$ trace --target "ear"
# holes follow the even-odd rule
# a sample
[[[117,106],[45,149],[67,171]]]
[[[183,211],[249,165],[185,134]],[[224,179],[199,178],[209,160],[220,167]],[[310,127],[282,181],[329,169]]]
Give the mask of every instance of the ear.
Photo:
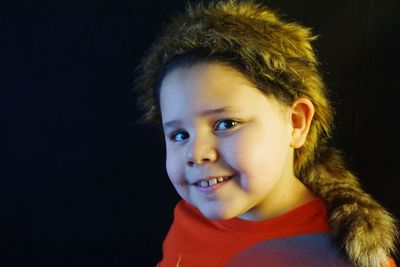
[[[291,110],[291,120],[293,129],[290,144],[290,146],[294,148],[298,148],[302,146],[305,141],[310,128],[311,122],[314,115],[314,106],[311,101],[307,98],[298,98],[293,102]]]

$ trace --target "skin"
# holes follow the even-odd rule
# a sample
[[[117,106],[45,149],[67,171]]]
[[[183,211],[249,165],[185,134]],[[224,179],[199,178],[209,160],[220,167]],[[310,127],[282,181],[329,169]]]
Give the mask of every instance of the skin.
[[[295,176],[293,170],[293,159],[294,149],[299,147],[304,143],[314,112],[312,103],[306,98],[297,99],[292,106],[284,106],[271,97],[268,97],[258,89],[241,73],[229,66],[219,63],[202,63],[187,67],[178,67],[167,74],[162,81],[160,91],[160,107],[165,136],[166,150],[166,167],[168,175],[179,195],[197,208],[209,219],[226,219],[237,217],[247,220],[258,221],[275,217],[307,202],[315,197]],[[216,189],[205,191],[194,182],[216,176],[231,176],[229,180],[218,185]]]

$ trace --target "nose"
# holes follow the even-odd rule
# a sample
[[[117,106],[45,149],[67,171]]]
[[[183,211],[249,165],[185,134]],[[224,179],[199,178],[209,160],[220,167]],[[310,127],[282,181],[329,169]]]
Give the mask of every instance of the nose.
[[[203,136],[201,137],[192,137],[188,145],[187,152],[187,163],[189,166],[193,166],[194,164],[199,165],[203,164],[207,162],[213,162],[217,160],[218,155],[215,146],[211,137]]]

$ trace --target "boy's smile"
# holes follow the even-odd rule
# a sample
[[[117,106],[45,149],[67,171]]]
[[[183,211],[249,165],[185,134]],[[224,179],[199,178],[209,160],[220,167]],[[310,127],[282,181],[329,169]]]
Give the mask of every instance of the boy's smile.
[[[220,63],[203,63],[188,67],[178,67],[166,75],[162,82],[160,92],[160,106],[165,136],[167,157],[166,166],[168,174],[174,186],[181,197],[196,207],[206,216],[212,219],[226,219],[234,217],[250,220],[262,220],[279,215],[308,200],[312,197],[308,190],[300,183],[293,173],[293,131],[290,107],[285,107],[272,98],[266,96],[238,71]]]
[[[214,192],[224,185],[234,177],[227,175],[225,176],[219,176],[209,177],[202,179],[200,179],[196,182],[190,184],[197,187],[203,192],[208,193],[212,193]]]

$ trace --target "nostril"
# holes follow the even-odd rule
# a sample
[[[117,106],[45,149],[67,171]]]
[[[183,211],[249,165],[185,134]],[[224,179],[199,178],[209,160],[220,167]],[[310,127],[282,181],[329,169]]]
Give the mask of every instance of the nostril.
[[[189,161],[189,165],[191,166],[196,165],[202,165],[207,163],[214,162],[216,161],[216,157],[212,158],[204,158],[199,160]]]
[[[198,165],[200,165],[204,163],[204,161],[208,161],[206,160],[196,160],[198,161],[194,160],[189,160],[188,162],[189,166]]]
[[[191,142],[189,143],[188,144],[186,153],[188,165],[191,166],[195,164],[198,165],[205,163],[205,162],[214,161],[217,159],[217,153],[216,148],[213,142],[211,137],[205,137],[201,138],[192,138]]]

